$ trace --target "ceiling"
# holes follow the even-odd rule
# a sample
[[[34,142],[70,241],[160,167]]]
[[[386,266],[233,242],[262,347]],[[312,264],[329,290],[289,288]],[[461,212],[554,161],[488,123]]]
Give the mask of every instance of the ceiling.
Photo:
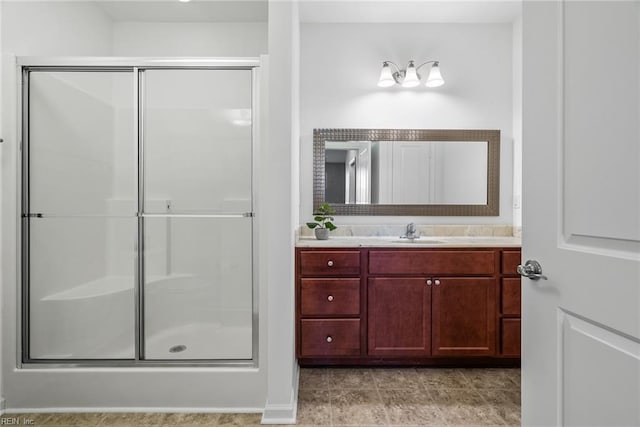
[[[522,0],[299,0],[300,22],[307,23],[507,23],[515,21],[521,14]],[[266,22],[268,18],[268,0],[193,0],[188,3],[181,3],[176,0],[98,0],[93,3],[101,8],[110,18],[118,22]],[[270,0],[274,1],[291,1],[289,0]]]
[[[94,3],[99,7],[112,19],[117,22],[248,22],[266,22],[268,17],[268,5],[267,0],[193,0],[188,3],[181,3],[176,0],[129,0],[99,0]]]
[[[521,14],[522,0],[350,0],[300,0],[300,16],[301,22],[312,23],[507,23],[514,22]]]

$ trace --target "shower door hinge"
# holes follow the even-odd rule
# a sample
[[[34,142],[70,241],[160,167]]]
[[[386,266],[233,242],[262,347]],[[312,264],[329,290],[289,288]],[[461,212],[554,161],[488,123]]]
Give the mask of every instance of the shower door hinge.
[[[31,213],[27,214],[23,214],[22,217],[25,218],[42,218],[43,216],[43,214],[41,213]]]
[[[246,212],[242,214],[244,215],[242,216],[247,217],[253,217],[256,215],[252,212]]]

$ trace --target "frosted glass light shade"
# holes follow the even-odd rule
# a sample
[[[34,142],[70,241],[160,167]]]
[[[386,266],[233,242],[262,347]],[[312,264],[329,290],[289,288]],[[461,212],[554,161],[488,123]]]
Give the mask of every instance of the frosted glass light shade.
[[[380,77],[377,85],[380,87],[388,87],[392,86],[397,83],[393,77],[393,74],[388,63],[385,62],[381,71]]]
[[[444,85],[444,80],[441,74],[439,67],[439,63],[437,62],[433,64],[430,70],[427,80],[425,84],[428,87],[438,87]]]
[[[410,61],[406,71],[405,77],[402,83],[402,87],[414,87],[419,85],[420,81],[413,61]]]

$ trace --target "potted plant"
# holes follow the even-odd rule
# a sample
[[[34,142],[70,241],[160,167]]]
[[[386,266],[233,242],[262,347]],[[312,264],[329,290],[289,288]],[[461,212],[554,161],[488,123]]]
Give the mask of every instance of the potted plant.
[[[309,222],[305,224],[311,229],[314,229],[315,235],[318,240],[327,240],[329,236],[329,231],[335,230],[337,227],[331,222],[335,219],[331,215],[335,213],[335,210],[331,208],[328,203],[323,203],[314,213],[314,222]]]

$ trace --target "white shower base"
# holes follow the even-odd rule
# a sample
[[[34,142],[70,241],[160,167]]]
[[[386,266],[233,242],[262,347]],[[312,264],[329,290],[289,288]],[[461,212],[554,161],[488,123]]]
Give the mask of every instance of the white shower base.
[[[230,303],[222,304],[216,288],[202,279],[190,275],[176,274],[165,276],[152,276],[147,278],[145,303],[148,310],[145,314],[144,360],[250,360],[252,356],[252,314],[249,308],[230,307]],[[133,278],[124,276],[107,276],[63,291],[33,300],[36,310],[32,312],[31,355],[33,359],[134,359]]]
[[[149,360],[158,359],[162,360],[185,359],[252,359],[252,331],[250,327],[223,327],[218,324],[204,323],[195,323],[162,331],[147,338],[145,348],[145,357]],[[177,346],[184,346],[185,350],[171,353],[170,349]]]

